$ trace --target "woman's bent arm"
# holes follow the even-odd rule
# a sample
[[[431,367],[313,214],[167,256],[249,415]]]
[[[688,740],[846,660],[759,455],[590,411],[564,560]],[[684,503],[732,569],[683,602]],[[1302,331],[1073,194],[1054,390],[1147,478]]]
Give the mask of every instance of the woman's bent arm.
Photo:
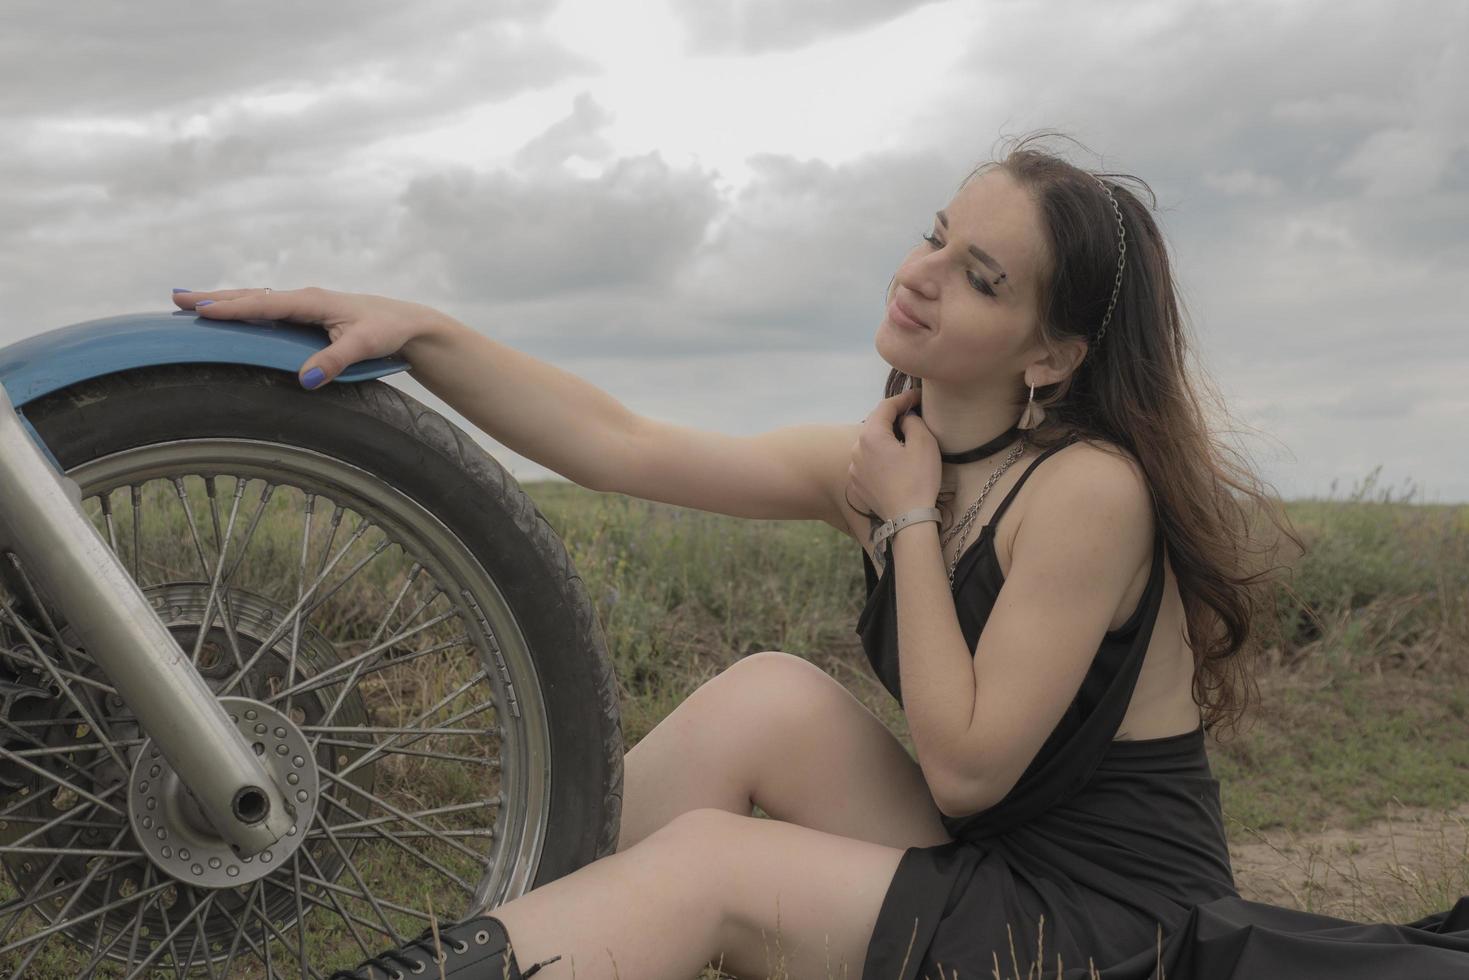
[[[448,316],[437,313],[423,331],[404,344],[401,353],[412,364],[414,378],[481,429],[512,450],[584,486],[603,490],[626,452],[623,447],[634,424],[634,414],[606,392],[572,374],[476,332]]]
[[[818,519],[846,530],[837,496],[857,429],[855,425],[801,425],[746,438],[702,431],[641,417],[601,389],[570,373],[478,333],[442,314],[401,348],[419,382],[506,447],[588,488],[743,517],[778,519]]]

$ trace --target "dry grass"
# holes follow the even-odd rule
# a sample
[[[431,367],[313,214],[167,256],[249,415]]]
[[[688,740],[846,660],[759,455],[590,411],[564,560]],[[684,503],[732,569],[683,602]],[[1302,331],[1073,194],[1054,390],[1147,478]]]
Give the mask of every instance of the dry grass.
[[[1290,503],[1288,509],[1310,549],[1291,564],[1298,603],[1280,592],[1260,673],[1262,696],[1251,726],[1230,742],[1211,745],[1243,891],[1279,904],[1366,920],[1408,921],[1445,907],[1468,890],[1462,809],[1469,801],[1469,747],[1462,740],[1469,688],[1469,507],[1418,506],[1378,492],[1371,477],[1344,500]],[[525,487],[564,539],[596,605],[617,667],[627,746],[634,744],[698,686],[741,657],[760,649],[781,649],[810,659],[842,681],[911,748],[903,713],[871,675],[852,632],[863,594],[860,554],[850,541],[823,524],[740,521],[546,482]],[[408,562],[395,553],[322,609],[312,625],[345,652],[360,648],[407,573]],[[452,667],[407,661],[363,690],[367,708],[383,717],[409,718],[461,678]],[[245,586],[269,597],[293,587],[301,549],[300,527],[263,524]],[[382,773],[384,792],[409,803],[425,794],[455,798],[484,791],[474,780],[399,756]],[[149,540],[172,543],[140,555],[149,580],[200,577],[185,523],[150,530]],[[355,958],[340,929],[313,937],[312,962],[339,965]],[[422,894],[411,861],[387,856],[373,871]],[[993,964],[996,980],[1039,978],[1041,956]],[[49,950],[31,976],[75,976],[75,955]],[[778,930],[771,940],[769,980],[786,980],[790,965]],[[493,744],[465,744],[454,751],[493,754]],[[422,636],[423,645],[452,639],[447,629]],[[299,511],[300,500],[282,497],[281,512]],[[722,975],[711,966],[700,977],[712,980]],[[1384,847],[1382,821],[1392,819]],[[313,536],[313,556],[326,544]],[[315,535],[327,534],[324,514]]]

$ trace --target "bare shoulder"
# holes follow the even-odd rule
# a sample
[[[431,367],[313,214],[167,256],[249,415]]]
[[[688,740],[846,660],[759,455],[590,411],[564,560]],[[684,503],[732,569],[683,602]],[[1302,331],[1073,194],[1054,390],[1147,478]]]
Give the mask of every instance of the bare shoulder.
[[[1153,531],[1153,495],[1142,464],[1128,451],[1107,441],[1084,439],[1056,452],[1031,478],[1023,508],[1010,539],[1012,549],[1043,541],[1062,548],[1082,542],[1104,543],[1119,550],[1115,553],[1125,568],[1147,560]]]

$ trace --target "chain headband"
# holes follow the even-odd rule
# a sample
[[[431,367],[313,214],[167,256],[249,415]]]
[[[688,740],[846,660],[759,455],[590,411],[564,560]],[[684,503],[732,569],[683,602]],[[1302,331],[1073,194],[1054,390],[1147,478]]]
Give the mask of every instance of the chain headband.
[[[1118,263],[1114,279],[1114,286],[1108,306],[1095,339],[1097,345],[1101,342],[1114,311],[1120,290],[1125,262],[1126,246],[1124,222],[1119,206],[1110,186],[1099,177],[1093,175],[1107,195],[1115,215],[1118,233]]]

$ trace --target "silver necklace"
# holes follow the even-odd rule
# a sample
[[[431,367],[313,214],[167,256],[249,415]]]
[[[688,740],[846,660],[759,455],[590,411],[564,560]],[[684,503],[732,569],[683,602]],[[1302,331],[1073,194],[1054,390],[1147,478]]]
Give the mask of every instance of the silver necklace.
[[[1022,454],[1026,445],[1026,440],[1022,438],[987,480],[978,497],[951,528],[941,536],[941,545],[946,546],[957,535],[959,539],[958,547],[947,571],[949,584],[952,591],[957,564],[964,553],[964,544],[970,527],[975,519],[979,509],[998,479]]]

